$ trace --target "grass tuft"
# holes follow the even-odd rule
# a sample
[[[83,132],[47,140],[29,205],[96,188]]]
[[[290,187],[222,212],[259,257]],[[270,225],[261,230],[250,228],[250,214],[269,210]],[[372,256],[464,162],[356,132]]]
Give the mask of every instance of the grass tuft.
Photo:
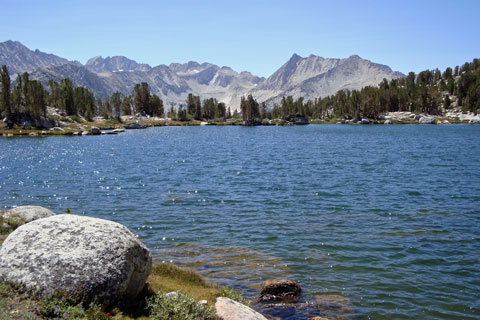
[[[174,291],[181,291],[191,296],[197,300],[206,300],[213,305],[218,294],[218,289],[215,287],[209,284],[196,272],[189,270],[182,269],[174,265],[167,263],[161,263],[153,267],[151,275],[147,280],[153,290],[156,292],[166,293]]]
[[[158,320],[212,320],[216,319],[215,309],[207,305],[198,304],[193,297],[181,292],[176,292],[176,294],[169,296],[165,294],[159,294],[147,300],[147,307],[150,312],[151,319]]]
[[[247,301],[243,296],[241,292],[228,287],[221,287],[219,288],[218,297],[225,297],[243,304],[246,305],[247,305]]]

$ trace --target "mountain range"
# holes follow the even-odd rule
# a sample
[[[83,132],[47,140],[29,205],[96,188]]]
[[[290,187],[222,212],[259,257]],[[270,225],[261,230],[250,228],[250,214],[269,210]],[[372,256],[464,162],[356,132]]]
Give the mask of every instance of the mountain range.
[[[73,61],[37,50],[33,51],[19,42],[10,40],[0,44],[0,65],[7,65],[11,75],[29,71],[30,78],[38,80],[47,85],[49,80],[59,81],[65,78],[70,78],[75,86],[83,86],[89,89],[99,98],[105,98],[117,91],[130,95],[136,83],[144,82],[148,83],[152,93],[156,94],[168,105],[185,104],[186,97],[190,93],[206,98],[213,97],[229,106],[234,110],[239,108],[241,96],[251,94],[260,102],[265,102],[270,106],[280,101],[283,96],[303,97],[307,100],[334,94],[339,90],[356,89],[371,85],[376,86],[384,79],[404,77],[402,73],[392,71],[390,67],[363,59],[356,55],[343,59],[324,58],[313,55],[302,57],[295,54],[273,74],[267,78],[256,76],[249,72],[245,71],[239,73],[228,67],[222,67],[209,63],[199,63],[191,61],[187,63],[174,63],[152,67],[121,56],[117,56],[104,58],[100,56],[93,57],[84,65],[77,61]]]

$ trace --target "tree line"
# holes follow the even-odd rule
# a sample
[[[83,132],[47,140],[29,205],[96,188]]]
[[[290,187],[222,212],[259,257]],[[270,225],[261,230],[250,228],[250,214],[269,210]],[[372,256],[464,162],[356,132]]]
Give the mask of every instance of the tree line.
[[[240,115],[236,110],[232,113],[229,107],[213,98],[203,99],[190,93],[185,102],[176,109],[173,103],[166,112],[162,99],[151,92],[147,82],[136,84],[131,94],[126,96],[117,91],[106,100],[96,99],[93,93],[84,87],[74,87],[69,79],[64,79],[59,82],[49,81],[47,91],[39,81],[29,79],[28,72],[18,75],[13,88],[6,65],[2,66],[0,73],[0,116],[14,120],[25,116],[36,119],[47,116],[46,106],[56,107],[62,112],[70,116],[79,115],[91,121],[95,115],[100,115],[108,119],[120,120],[120,116],[138,114],[171,118],[178,121],[209,120],[224,121],[228,119],[242,119],[246,122],[253,123],[258,120],[271,119],[282,119],[287,120],[299,116],[311,119],[319,119],[342,118],[349,119],[365,117],[374,118],[385,112],[402,111],[430,113],[443,107],[447,109],[451,107],[453,98],[463,111],[480,112],[480,60],[475,58],[472,62],[453,68],[448,68],[443,72],[437,69],[424,71],[417,74],[410,72],[406,77],[383,81],[376,87],[368,86],[358,90],[342,90],[331,96],[306,101],[301,97],[295,100],[292,96],[284,97],[269,110],[263,102],[261,106],[253,96],[240,97]]]
[[[48,91],[39,81],[29,79],[29,73],[18,74],[13,87],[7,66],[3,65],[0,71],[0,116],[15,121],[25,118],[38,119],[42,117],[47,117],[47,106],[58,108],[63,113],[69,116],[81,116],[90,121],[97,115],[110,119],[120,120],[120,115],[130,115],[138,113],[147,114],[154,116],[163,116],[164,112],[163,101],[155,94],[151,94],[148,84],[143,82],[135,86],[131,95],[124,95],[117,91],[110,97],[106,99],[96,99],[91,91],[83,87],[74,87],[70,79],[63,79],[59,82],[51,80],[48,84]]]
[[[480,113],[480,60],[475,58],[472,62],[453,68],[448,68],[442,73],[439,69],[422,71],[418,75],[411,71],[406,77],[389,80],[384,79],[377,87],[369,86],[365,87],[360,90],[342,90],[333,95],[318,99],[305,101],[302,97],[295,100],[291,96],[282,98],[280,104],[275,104],[272,109],[269,118],[276,118],[287,119],[293,116],[298,115],[312,119],[344,118],[349,119],[365,117],[374,118],[385,112],[406,111],[420,113],[430,113],[444,108],[449,109],[452,105],[452,99],[456,99],[457,105],[465,112],[471,112]]]
[[[16,83],[13,87],[7,67],[3,65],[0,71],[0,116],[14,121],[25,118],[38,119],[42,117],[47,117],[47,106],[57,108],[67,116],[81,116],[90,121],[98,115],[108,119],[114,119],[121,121],[121,116],[138,114],[159,117],[166,116],[175,120],[183,121],[200,120],[217,120],[222,121],[232,118],[231,110],[223,102],[219,102],[214,98],[202,99],[190,93],[185,102],[185,106],[181,105],[176,109],[172,103],[169,110],[165,113],[164,102],[156,94],[152,94],[148,83],[144,82],[135,85],[130,95],[124,95],[119,92],[113,93],[111,97],[103,100],[95,97],[91,91],[83,87],[74,87],[70,79],[63,79],[59,82],[51,80],[48,84],[48,90],[38,81],[29,79],[29,73],[24,73],[17,76]],[[238,117],[236,111],[234,115]]]

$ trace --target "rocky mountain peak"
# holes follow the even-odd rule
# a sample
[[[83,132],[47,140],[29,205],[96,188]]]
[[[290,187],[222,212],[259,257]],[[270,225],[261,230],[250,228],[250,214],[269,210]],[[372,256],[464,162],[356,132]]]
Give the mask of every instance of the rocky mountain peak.
[[[293,53],[289,60],[290,61],[297,61],[303,58],[299,55],[295,53]]]
[[[97,56],[88,60],[85,66],[38,50],[32,51],[19,42],[10,40],[0,44],[0,65],[6,64],[11,74],[28,71],[32,79],[36,79],[47,85],[49,80],[59,81],[64,78],[70,78],[75,86],[83,86],[89,88],[97,97],[105,98],[118,91],[129,95],[136,83],[148,82],[152,93],[160,96],[166,105],[172,104],[176,105],[185,104],[186,97],[190,93],[206,98],[213,97],[234,109],[238,109],[241,96],[252,94],[260,103],[265,101],[269,105],[279,102],[283,96],[303,97],[307,100],[334,94],[339,90],[358,89],[368,85],[377,86],[384,78],[389,79],[403,77],[401,73],[392,71],[390,67],[366,60],[355,54],[345,59],[325,58],[311,54],[305,58],[295,53],[275,72],[268,78],[258,77],[246,71],[239,73],[227,66],[220,67],[214,64],[191,61],[184,63],[174,63],[152,67],[147,64],[142,64],[122,56],[105,57]]]
[[[38,50],[33,51],[29,49],[21,43],[17,41],[8,40],[0,44],[0,65],[7,65],[10,74],[14,74],[32,71],[38,68],[53,65],[59,65],[67,63],[75,63],[63,58],[50,54],[45,53]]]
[[[355,54],[353,55],[352,55],[347,59],[356,60],[363,60],[361,57]]]
[[[86,65],[93,64],[100,60],[101,61],[103,60],[102,56],[95,56],[91,58],[87,61]]]
[[[362,58],[357,55],[353,55],[345,59],[324,58],[311,54],[307,58],[303,58],[295,53],[290,59],[271,76],[266,79],[249,92],[260,101],[265,101],[269,104],[278,103],[282,97],[291,95],[295,98],[303,97],[307,100],[334,94],[339,90],[347,90],[360,89],[365,86],[371,85],[376,86],[385,78],[389,80],[393,78],[402,77],[402,73],[395,73],[387,66],[376,64]]]
[[[85,66],[90,70],[97,73],[108,72],[117,72],[130,71],[128,72],[137,71],[148,71],[152,68],[147,64],[140,64],[133,60],[127,58],[123,56],[116,56],[103,58],[102,56],[95,56],[87,61]]]

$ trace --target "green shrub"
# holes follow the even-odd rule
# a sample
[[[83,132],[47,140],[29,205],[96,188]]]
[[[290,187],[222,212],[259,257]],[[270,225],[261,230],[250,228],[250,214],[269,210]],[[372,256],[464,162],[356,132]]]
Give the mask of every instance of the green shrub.
[[[220,287],[219,290],[218,297],[225,297],[243,304],[247,304],[247,302],[240,291],[237,291],[232,288],[226,287]]]
[[[14,231],[16,229],[23,224],[23,221],[19,218],[13,218],[15,217],[8,219],[7,223],[11,226]]]
[[[71,115],[70,118],[72,120],[75,122],[79,123],[83,123],[85,122],[82,118],[77,115]]]
[[[147,300],[147,309],[149,310],[151,319],[158,320],[213,320],[217,318],[214,309],[206,305],[199,305],[190,295],[179,292],[174,296],[168,296],[165,294],[159,294],[148,299]]]
[[[13,231],[23,224],[23,222],[20,218],[13,217],[6,219],[4,217],[0,216],[0,234],[7,234]]]
[[[61,118],[60,116],[60,121],[72,123],[75,121],[70,118],[71,117],[66,117],[62,116]]]
[[[53,295],[41,296],[38,305],[38,313],[42,316],[46,318],[78,319],[97,320],[95,319],[104,320],[110,319],[109,315],[103,312],[101,306],[93,302],[86,306],[82,303],[81,298],[74,296],[57,294]]]

